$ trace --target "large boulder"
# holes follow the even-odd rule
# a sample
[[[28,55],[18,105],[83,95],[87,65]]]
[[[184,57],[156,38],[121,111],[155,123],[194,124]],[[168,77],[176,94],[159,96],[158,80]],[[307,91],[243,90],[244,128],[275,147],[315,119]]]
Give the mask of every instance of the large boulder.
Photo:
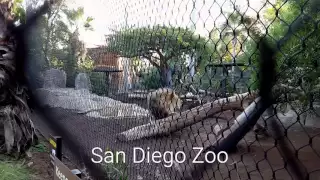
[[[85,73],[80,73],[76,76],[75,83],[75,89],[78,90],[83,89],[91,91],[92,87],[89,76]]]
[[[48,89],[42,88],[36,89],[36,95],[42,99],[40,106],[48,106],[52,108],[60,108],[79,111],[78,112],[86,114],[87,116],[104,118],[113,117],[125,117],[129,116],[132,117],[143,116],[147,116],[149,112],[146,110],[135,104],[131,104],[123,103],[120,101],[115,100],[108,97],[99,96],[91,93],[84,89],[78,90],[73,89],[75,88],[52,88]]]
[[[43,75],[43,88],[66,88],[66,74],[63,70],[55,69],[48,69],[50,70],[46,70]]]

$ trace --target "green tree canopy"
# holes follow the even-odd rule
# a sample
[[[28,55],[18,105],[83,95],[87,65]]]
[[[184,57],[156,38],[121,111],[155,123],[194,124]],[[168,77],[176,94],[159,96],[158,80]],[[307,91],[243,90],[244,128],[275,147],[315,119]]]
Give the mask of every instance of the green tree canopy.
[[[195,57],[196,61],[196,67],[198,68],[206,61],[211,61],[211,59],[215,59],[214,54],[214,45],[207,39],[196,34],[192,31],[186,28],[176,27],[170,27],[158,25],[151,27],[131,28],[114,32],[113,34],[107,36],[107,44],[108,42],[107,50],[118,53],[121,56],[129,58],[137,57],[147,59],[153,66],[157,67],[160,72],[162,78],[162,82],[164,86],[168,85],[169,81],[171,81],[170,77],[167,77],[168,69],[170,69],[170,65],[183,60],[184,55],[190,55]]]
[[[318,23],[320,18],[319,13],[315,12],[313,7],[318,7],[310,3],[317,3],[320,1],[306,0],[277,0],[274,6],[271,6],[264,11],[263,17],[265,21],[264,27],[267,27],[267,37],[270,43],[279,49],[276,55],[277,63],[277,70],[279,73],[277,85],[277,93],[291,91],[294,95],[298,92],[299,96],[295,96],[295,100],[305,103],[309,103],[310,97],[314,100],[320,98],[319,94],[320,90],[320,70],[318,65],[320,52],[319,50],[320,44],[319,40],[320,36]],[[257,42],[251,40],[244,44],[244,46],[247,51],[241,58],[247,60],[247,62],[255,68],[258,68],[259,53],[257,50]],[[253,77],[254,87],[258,84],[255,73]]]
[[[83,7],[72,9],[67,5],[66,0],[57,0],[47,13],[43,17],[39,18],[35,26],[30,28],[29,31],[30,36],[28,36],[29,52],[32,61],[30,65],[37,70],[32,72],[42,71],[48,68],[63,68],[67,74],[68,85],[72,85],[74,81],[74,76],[77,70],[81,69],[84,63],[90,65],[90,63],[83,62],[88,60],[86,56],[86,49],[84,43],[79,38],[79,33],[80,29],[89,30],[93,30],[91,23],[94,19],[89,16],[85,16]],[[18,13],[20,19],[19,20],[23,22],[25,18],[33,14],[38,7],[40,1],[34,0],[28,0],[26,6],[26,10],[22,9],[21,0],[17,0],[13,11]]]
[[[220,36],[218,42],[218,51],[221,57],[223,57],[224,61],[230,62],[234,58],[241,54],[245,51],[242,46],[248,39],[252,39],[257,40],[260,34],[260,30],[256,19],[241,12],[239,7],[234,4],[234,8],[233,12],[226,13],[226,21],[219,28]],[[217,30],[213,30],[211,33],[217,33]]]

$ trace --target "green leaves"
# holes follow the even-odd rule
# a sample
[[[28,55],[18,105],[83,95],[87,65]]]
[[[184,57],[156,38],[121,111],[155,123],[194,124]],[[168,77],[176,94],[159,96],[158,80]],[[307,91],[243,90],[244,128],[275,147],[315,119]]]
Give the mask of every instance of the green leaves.
[[[84,10],[83,7],[78,7],[80,8],[74,9],[62,8],[62,12],[66,15],[66,19],[67,18],[69,23],[71,24],[69,25],[74,25],[77,23],[75,22],[81,19],[79,18],[82,18],[84,14]]]
[[[24,8],[23,7],[23,1],[21,0],[14,0],[13,2],[13,6],[12,10],[15,16],[15,20],[19,20],[22,23],[26,21],[26,13]]]
[[[84,24],[84,28],[87,30],[93,31],[94,30],[91,24],[90,23],[94,20],[93,17],[89,16],[88,16],[85,21]]]
[[[316,15],[310,13],[310,9],[307,5],[301,6],[306,0],[296,1],[290,1],[278,0],[275,6],[266,10],[264,16],[268,21],[269,24],[264,24],[269,26],[267,31],[270,43],[276,45],[275,43],[280,40],[289,33],[291,33],[290,29],[296,29],[292,36],[286,39],[276,55],[277,63],[278,64],[277,71],[281,73],[277,83],[286,85],[297,89],[301,88],[304,94],[305,95],[299,95],[299,100],[302,105],[309,101],[311,96],[316,99],[320,99],[316,92],[319,92],[319,72],[317,60],[320,54],[319,31],[315,24],[320,18]],[[256,49],[256,43],[253,41],[244,44],[247,50],[245,54],[242,58],[249,60],[249,62],[256,66],[258,65],[258,59],[257,55],[259,54]],[[292,25],[300,19],[302,19],[298,26],[294,27]],[[255,74],[252,83],[256,80]],[[302,14],[302,9],[304,13]]]
[[[167,60],[176,57],[180,56],[183,52],[188,53],[193,49],[199,48],[204,45],[205,41],[204,37],[199,37],[195,36],[192,32],[187,29],[169,27],[161,26],[155,26],[151,28],[142,27],[144,28],[139,28],[129,29],[117,32],[107,38],[109,45],[109,49],[116,50],[124,56],[141,56],[148,55],[154,52],[160,51],[160,54],[164,56],[162,60]],[[174,55],[172,53],[178,50],[182,50]]]

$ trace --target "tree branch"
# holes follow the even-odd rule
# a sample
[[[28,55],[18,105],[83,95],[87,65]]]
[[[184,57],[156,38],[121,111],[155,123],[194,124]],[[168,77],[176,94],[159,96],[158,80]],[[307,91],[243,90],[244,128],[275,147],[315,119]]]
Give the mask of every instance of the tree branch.
[[[52,31],[54,27],[54,23],[57,16],[63,3],[65,2],[63,1],[61,1],[61,2],[54,13],[50,13],[49,11],[48,18],[47,26],[48,24],[46,31],[47,36],[47,40],[43,49],[45,58],[49,66],[51,65],[50,61],[48,59],[48,55],[50,40],[51,34],[52,36]],[[49,22],[51,21],[50,28],[49,26]],[[51,16],[52,18],[50,21]],[[52,16],[53,14],[53,18]]]
[[[154,66],[158,68],[160,67],[156,62],[152,61],[151,57],[153,56],[150,56],[142,55],[142,57],[148,59],[149,62]]]
[[[155,49],[156,53],[160,56],[160,59],[165,59],[163,54],[161,52],[159,48],[157,48]]]
[[[128,141],[133,140],[159,135],[164,135],[172,133],[179,130],[183,128],[199,122],[222,111],[231,110],[243,110],[242,106],[243,102],[241,101],[254,97],[248,93],[243,93],[245,94],[240,94],[232,97],[219,99],[213,102],[210,102],[203,105],[191,109],[160,120],[158,120],[152,124],[150,123],[130,129],[117,135],[117,138],[122,141]]]

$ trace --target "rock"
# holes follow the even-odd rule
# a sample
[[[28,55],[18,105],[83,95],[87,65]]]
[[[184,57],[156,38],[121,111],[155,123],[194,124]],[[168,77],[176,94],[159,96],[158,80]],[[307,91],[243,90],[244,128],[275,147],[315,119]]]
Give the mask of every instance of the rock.
[[[46,88],[66,88],[66,74],[63,70],[55,69],[50,69],[46,71],[45,71],[43,75],[43,87]]]
[[[215,125],[215,126],[213,130],[215,135],[218,135],[222,129],[221,128],[219,124]]]
[[[33,164],[33,162],[30,162],[26,165],[29,167],[31,167]]]
[[[85,73],[80,73],[76,76],[75,83],[75,89],[77,90],[81,89],[85,89],[91,91],[91,84],[89,76]]]
[[[32,158],[32,153],[30,151],[26,151],[26,154],[28,158]]]
[[[42,100],[40,105],[44,106],[48,106],[54,108],[60,108],[74,110],[78,111],[79,113],[88,112],[84,113],[88,116],[95,117],[105,117],[103,118],[112,117],[120,117],[129,116],[133,117],[142,116],[146,116],[149,112],[145,109],[144,109],[137,105],[133,104],[122,103],[121,101],[117,101],[108,97],[104,97],[93,94],[84,89],[78,90],[73,89],[75,88],[49,88],[51,89],[40,88],[35,91],[36,95],[42,99]]]
[[[155,173],[155,177],[160,178],[161,177],[161,173],[158,167],[157,166]]]

